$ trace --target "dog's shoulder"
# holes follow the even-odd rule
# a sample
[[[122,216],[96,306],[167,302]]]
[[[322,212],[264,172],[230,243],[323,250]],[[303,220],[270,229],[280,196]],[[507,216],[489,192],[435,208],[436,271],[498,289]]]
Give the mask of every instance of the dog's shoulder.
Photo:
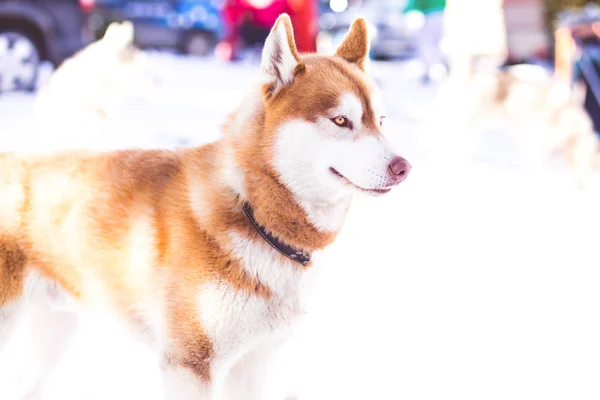
[[[181,152],[166,150],[121,150],[100,156],[99,165],[102,177],[111,181],[116,185],[132,184],[139,189],[149,186],[159,187],[163,186],[181,172],[183,167],[182,156]]]

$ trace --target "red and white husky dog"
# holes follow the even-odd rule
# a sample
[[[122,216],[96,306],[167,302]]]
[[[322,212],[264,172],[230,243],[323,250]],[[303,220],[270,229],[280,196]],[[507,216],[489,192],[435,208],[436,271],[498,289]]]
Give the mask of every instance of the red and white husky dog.
[[[91,312],[99,310],[135,333],[153,349],[161,361],[165,392],[160,399],[260,399],[261,375],[270,356],[286,338],[303,311],[307,282],[306,275],[317,266],[318,253],[336,239],[355,192],[382,196],[406,178],[412,166],[394,152],[382,134],[383,113],[379,93],[365,72],[369,46],[365,20],[357,19],[333,57],[297,53],[289,18],[282,14],[266,40],[261,67],[261,84],[226,121],[224,139],[201,147],[176,150],[130,150],[102,153],[76,152],[47,155],[0,154],[0,392],[2,400],[25,398],[42,383],[44,374],[60,356],[61,341],[51,329],[65,327],[58,317],[65,312],[47,314],[55,302],[63,312],[70,301]]]

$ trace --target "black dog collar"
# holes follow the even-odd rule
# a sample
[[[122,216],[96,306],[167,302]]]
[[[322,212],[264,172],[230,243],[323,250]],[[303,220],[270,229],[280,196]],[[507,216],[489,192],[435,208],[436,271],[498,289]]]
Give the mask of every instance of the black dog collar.
[[[279,239],[271,234],[262,226],[258,224],[254,218],[253,208],[248,204],[250,203],[244,202],[243,207],[244,212],[253,226],[268,244],[284,256],[303,265],[307,265],[310,261],[310,254],[307,253],[283,242]]]

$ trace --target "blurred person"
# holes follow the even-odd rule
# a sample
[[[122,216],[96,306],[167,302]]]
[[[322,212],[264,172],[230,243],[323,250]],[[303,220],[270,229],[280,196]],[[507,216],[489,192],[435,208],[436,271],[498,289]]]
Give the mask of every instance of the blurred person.
[[[443,32],[444,14],[444,10],[446,6],[446,0],[409,0],[405,9],[405,13],[412,12],[421,12],[424,16],[424,22],[418,36],[418,42],[419,56],[425,67],[425,71],[422,80],[425,84],[430,82],[433,68],[443,64],[444,57],[440,47]]]
[[[293,26],[295,38],[298,50],[302,53],[311,53],[316,52],[316,39],[318,32],[318,19],[317,0],[288,0],[288,7]]]
[[[217,47],[216,54],[218,58],[226,60],[236,60],[240,58],[240,51],[246,47],[262,46],[271,28],[279,15],[286,13],[290,15],[294,25],[294,32],[299,52],[316,52],[317,14],[315,0],[226,0],[222,13],[225,24],[225,37]]]
[[[587,89],[585,100],[585,108],[592,119],[595,131],[600,136],[600,22],[595,22],[590,24],[583,24],[566,31],[562,30],[557,34],[564,41],[572,46],[564,46],[563,51],[563,58],[569,59],[573,64],[573,68],[566,71],[570,72],[573,82],[580,81],[584,83]]]
[[[263,42],[266,38],[271,27],[274,23],[278,15],[286,11],[286,4],[285,0],[226,0],[222,11],[225,28],[225,35],[223,40],[217,47],[216,51],[219,58],[227,60],[237,60],[240,56],[240,50],[245,47],[257,45]]]
[[[555,76],[565,82],[570,82],[573,78],[573,63],[576,52],[576,44],[573,38],[571,30],[567,27],[560,27],[554,32],[555,46]]]

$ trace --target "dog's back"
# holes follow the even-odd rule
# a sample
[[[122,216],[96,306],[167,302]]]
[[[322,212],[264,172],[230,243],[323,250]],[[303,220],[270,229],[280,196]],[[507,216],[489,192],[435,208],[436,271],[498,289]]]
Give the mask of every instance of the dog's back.
[[[22,216],[27,206],[26,201],[26,188],[23,183],[25,174],[22,163],[15,156],[5,155],[0,155],[0,169],[6,172],[0,175],[0,307],[17,296],[21,290],[26,256],[19,242],[19,229],[22,224]]]
[[[152,250],[156,229],[153,218],[157,213],[159,199],[180,171],[179,154],[169,151],[136,150],[107,153],[76,152],[39,156],[11,154],[0,154],[0,233],[0,398],[27,398],[29,392],[42,377],[36,374],[45,371],[57,362],[62,345],[66,345],[77,311],[76,300],[88,300],[100,292],[113,293],[115,297],[99,296],[88,303],[110,307],[126,301],[134,306],[140,296],[153,296],[157,292],[143,283],[159,274],[156,270],[137,271],[135,276],[124,271],[123,265],[132,261],[131,248],[138,250],[142,256],[152,258],[156,254]],[[51,334],[38,337],[40,330]],[[137,260],[138,265],[145,266],[144,260]],[[37,345],[31,349],[32,339]]]
[[[68,289],[75,287],[80,282],[68,282],[66,270],[72,265],[88,264],[91,269],[99,260],[80,258],[84,252],[83,243],[94,243],[94,247],[112,246],[126,234],[123,227],[137,204],[154,207],[158,197],[180,168],[177,154],[169,151],[143,151],[139,150],[97,154],[85,152],[72,153],[67,152],[53,156],[22,156],[15,154],[0,155],[0,170],[5,171],[0,178],[0,279],[0,307],[15,298],[22,290],[22,282],[26,265],[34,265],[43,273],[55,279]],[[59,268],[64,272],[58,275],[54,272]]]

